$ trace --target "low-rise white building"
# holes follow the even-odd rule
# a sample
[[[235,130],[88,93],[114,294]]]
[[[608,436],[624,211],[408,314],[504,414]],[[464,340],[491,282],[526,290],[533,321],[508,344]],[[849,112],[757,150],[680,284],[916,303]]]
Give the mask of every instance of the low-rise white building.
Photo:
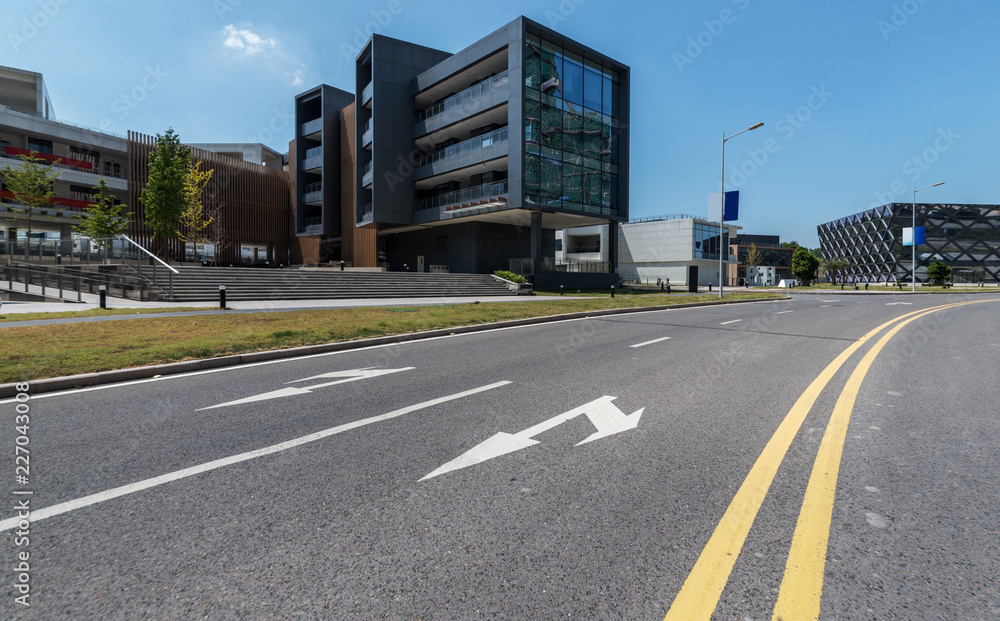
[[[619,227],[619,273],[623,280],[630,280],[644,284],[655,284],[661,280],[674,285],[688,285],[691,279],[700,286],[719,285],[719,225],[701,217],[681,214],[639,219]],[[729,252],[729,238],[734,237],[740,226],[726,224],[721,246],[725,253],[723,257],[723,271],[729,271],[726,264],[734,262]]]

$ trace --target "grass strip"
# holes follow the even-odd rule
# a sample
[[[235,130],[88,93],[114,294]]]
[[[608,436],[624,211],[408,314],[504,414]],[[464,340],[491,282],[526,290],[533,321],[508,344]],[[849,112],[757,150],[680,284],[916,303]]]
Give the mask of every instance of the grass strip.
[[[179,307],[157,308],[133,308],[103,309],[97,308],[84,311],[70,311],[23,313],[14,313],[0,314],[0,322],[15,322],[63,318],[96,317],[118,315],[133,315],[180,312],[201,311],[210,311],[218,308],[214,307]]]
[[[0,383],[8,383],[251,352],[344,341],[509,320],[595,310],[644,307],[718,301],[717,295],[689,296],[629,296],[547,301],[465,304],[400,308],[380,307],[167,317],[135,322],[127,320],[5,328],[0,339]],[[726,301],[778,298],[775,294],[755,292],[726,294]]]

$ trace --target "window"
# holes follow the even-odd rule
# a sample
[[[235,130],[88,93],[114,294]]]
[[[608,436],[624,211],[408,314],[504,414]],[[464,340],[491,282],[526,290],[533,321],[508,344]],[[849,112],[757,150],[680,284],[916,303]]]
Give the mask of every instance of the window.
[[[51,155],[53,154],[52,145],[52,141],[33,137],[28,137],[28,150]]]

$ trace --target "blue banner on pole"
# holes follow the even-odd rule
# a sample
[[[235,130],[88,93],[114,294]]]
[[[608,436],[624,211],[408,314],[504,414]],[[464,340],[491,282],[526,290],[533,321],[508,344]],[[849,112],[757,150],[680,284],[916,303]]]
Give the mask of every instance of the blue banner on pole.
[[[925,244],[925,227],[921,226],[919,227],[904,227],[903,232],[903,246],[917,246]]]
[[[739,191],[730,191],[725,193],[723,221],[738,221],[739,195]]]

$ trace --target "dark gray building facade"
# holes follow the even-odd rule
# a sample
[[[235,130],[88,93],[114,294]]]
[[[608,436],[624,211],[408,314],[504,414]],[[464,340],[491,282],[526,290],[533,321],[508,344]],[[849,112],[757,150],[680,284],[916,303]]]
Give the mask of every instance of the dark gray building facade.
[[[916,208],[916,225],[925,227],[925,243],[916,247],[916,280],[922,282],[927,281],[926,268],[933,262],[942,262],[951,267],[955,282],[1000,281],[1000,205],[954,204],[937,204],[917,203]],[[892,203],[817,226],[822,253],[825,259],[846,259],[851,265],[846,271],[848,282],[911,282],[911,248],[902,244],[903,228],[911,226],[913,214],[912,203]]]
[[[379,261],[390,269],[484,273],[509,268],[512,259],[529,259],[536,269],[555,254],[555,229],[610,223],[615,241],[618,223],[628,221],[629,68],[522,16],[506,25],[455,54],[375,34],[356,58],[355,205],[338,207],[355,211],[357,226],[378,229]],[[340,106],[342,90],[333,97],[322,91],[323,97]],[[310,129],[312,120],[303,118],[296,125]],[[310,177],[298,197],[308,195]]]

